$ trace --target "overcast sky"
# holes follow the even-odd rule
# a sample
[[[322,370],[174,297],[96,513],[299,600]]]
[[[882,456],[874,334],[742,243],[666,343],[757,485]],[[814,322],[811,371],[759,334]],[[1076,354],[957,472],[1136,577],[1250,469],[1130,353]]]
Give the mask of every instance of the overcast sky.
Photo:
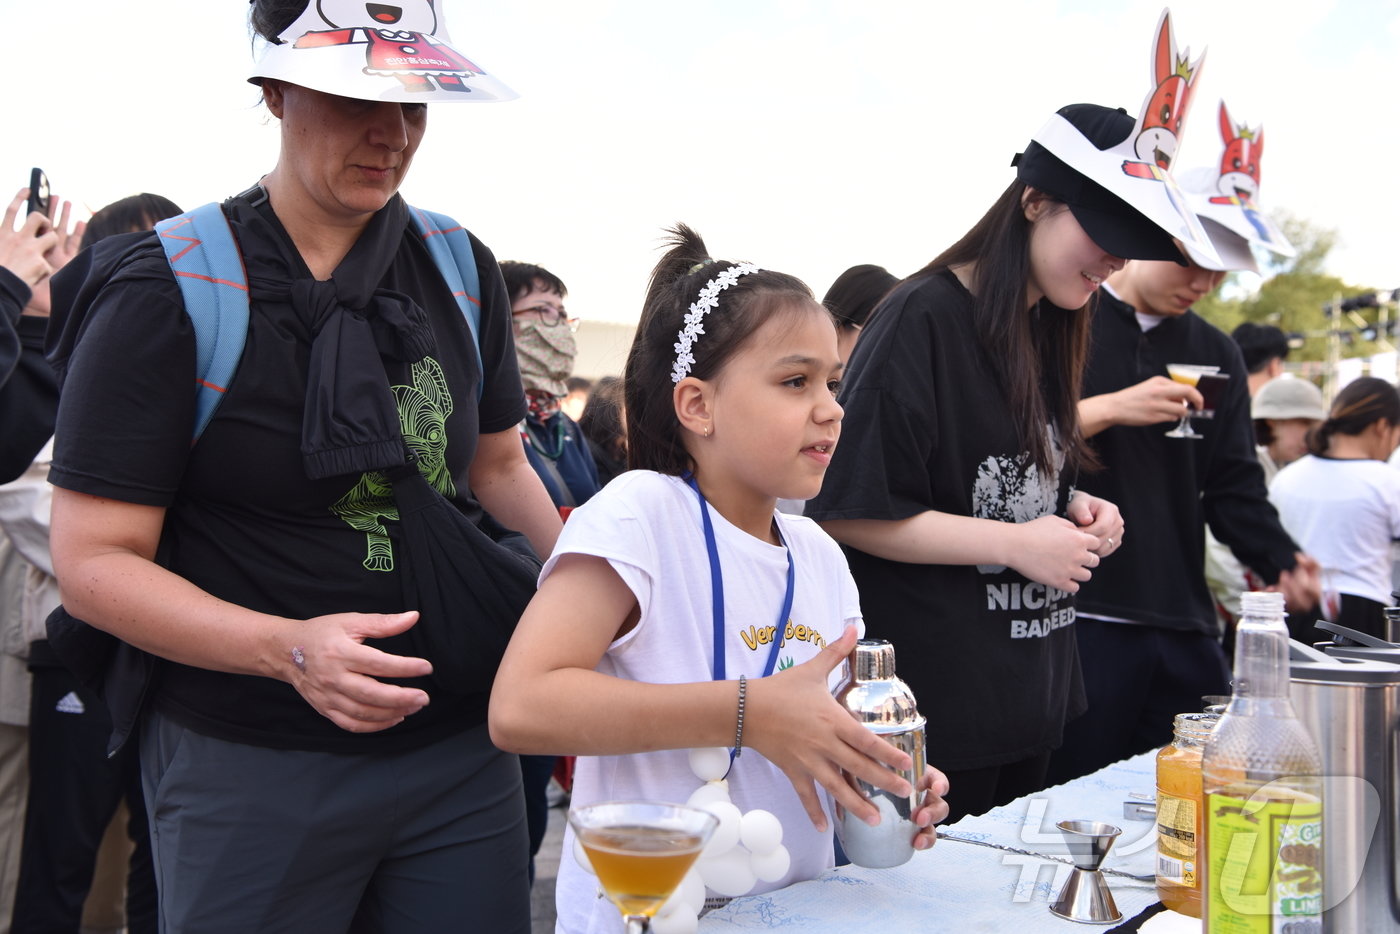
[[[522,95],[512,103],[433,106],[426,138],[402,192],[410,202],[455,215],[504,258],[541,262],[569,284],[571,311],[589,318],[635,321],[662,227],[683,220],[701,231],[716,257],[749,260],[803,277],[820,296],[842,268],[869,261],[907,275],[965,232],[1011,179],[1010,159],[1058,106],[1084,100],[1137,110],[1150,87],[1149,48],[1161,3],[1138,0],[982,0],[978,2],[783,0],[443,0],[454,45]],[[31,164],[47,169],[56,191],[92,209],[139,190],[155,191],[189,207],[241,191],[274,165],[278,132],[245,79],[253,57],[243,0],[0,1],[7,32],[0,177],[7,192],[25,185]],[[1191,0],[1171,4],[1178,47],[1210,48],[1177,163],[1182,169],[1219,160],[1216,112],[1222,95],[1236,120],[1265,126],[1262,201],[1340,232],[1329,270],[1358,287],[1400,287],[1400,198],[1387,170],[1400,146],[1393,102],[1400,87],[1400,0],[1344,0],[1281,4],[1259,0]]]

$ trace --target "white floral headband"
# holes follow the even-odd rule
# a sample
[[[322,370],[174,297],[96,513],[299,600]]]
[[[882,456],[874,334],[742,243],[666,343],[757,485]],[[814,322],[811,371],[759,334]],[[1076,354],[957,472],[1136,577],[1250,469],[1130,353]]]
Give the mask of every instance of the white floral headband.
[[[673,383],[678,383],[688,375],[696,360],[691,351],[697,337],[704,333],[703,318],[711,310],[718,307],[720,293],[737,282],[740,276],[760,271],[758,267],[750,262],[731,266],[709,281],[699,294],[698,300],[689,306],[689,312],[684,318],[685,326],[679,333],[674,348],[676,356],[672,372]]]

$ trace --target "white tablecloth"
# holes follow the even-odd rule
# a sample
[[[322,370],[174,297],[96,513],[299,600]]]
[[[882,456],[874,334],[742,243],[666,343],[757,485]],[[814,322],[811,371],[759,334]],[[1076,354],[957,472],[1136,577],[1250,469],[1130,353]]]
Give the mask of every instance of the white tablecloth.
[[[1095,930],[1050,914],[1048,907],[1071,871],[1068,864],[942,838],[932,850],[916,853],[909,863],[895,869],[871,870],[847,865],[819,878],[763,895],[740,898],[700,919],[701,934],[776,929],[842,934],[854,932],[948,934],[1030,934]],[[1152,821],[1124,819],[1123,802],[1135,795],[1151,797],[1155,788],[1155,753],[1146,753],[1062,786],[1053,787],[977,817],[966,818],[943,830],[957,837],[1067,859],[1069,851],[1055,825],[1060,820],[1104,821],[1123,829],[1103,866],[1148,877],[1155,868],[1155,835]],[[1126,921],[1157,901],[1155,885],[1109,874],[1105,878]]]

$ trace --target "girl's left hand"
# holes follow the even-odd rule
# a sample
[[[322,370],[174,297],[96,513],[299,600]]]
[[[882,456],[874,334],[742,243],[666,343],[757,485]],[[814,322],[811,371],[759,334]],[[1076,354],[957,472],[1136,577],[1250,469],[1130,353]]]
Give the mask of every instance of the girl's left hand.
[[[1099,546],[1092,550],[1101,557],[1106,556],[1121,546],[1125,528],[1120,512],[1115,504],[1077,490],[1069,500],[1066,516],[1084,531],[1099,538]]]
[[[948,815],[949,807],[943,797],[949,792],[949,781],[941,771],[926,765],[922,780],[919,787],[924,791],[923,803],[914,815],[914,821],[919,828],[912,844],[916,850],[925,850],[931,848],[936,840],[936,825]]]

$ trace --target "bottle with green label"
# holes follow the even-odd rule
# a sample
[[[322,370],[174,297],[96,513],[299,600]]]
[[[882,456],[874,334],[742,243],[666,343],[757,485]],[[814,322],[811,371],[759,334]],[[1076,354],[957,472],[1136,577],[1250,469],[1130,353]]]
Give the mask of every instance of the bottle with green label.
[[[1296,717],[1289,696],[1288,636],[1281,593],[1246,593],[1242,599],[1242,615],[1236,634],[1233,697],[1207,742],[1202,765],[1206,810],[1205,930],[1210,934],[1321,934],[1323,892],[1321,762],[1316,743]]]

